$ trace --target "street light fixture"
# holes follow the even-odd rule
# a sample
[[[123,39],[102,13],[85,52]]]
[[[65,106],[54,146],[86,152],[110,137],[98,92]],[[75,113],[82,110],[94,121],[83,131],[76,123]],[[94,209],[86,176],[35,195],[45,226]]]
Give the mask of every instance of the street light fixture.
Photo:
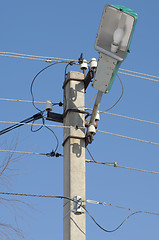
[[[92,125],[95,126],[95,120],[99,106],[103,93],[108,93],[110,90],[119,68],[121,63],[126,57],[128,52],[137,19],[137,13],[123,6],[115,5],[106,5],[104,9],[97,36],[95,44],[95,49],[100,52],[98,62],[97,69],[93,85],[94,88],[98,90],[96,99],[92,113],[89,125],[92,130]],[[89,130],[87,132],[89,135]]]

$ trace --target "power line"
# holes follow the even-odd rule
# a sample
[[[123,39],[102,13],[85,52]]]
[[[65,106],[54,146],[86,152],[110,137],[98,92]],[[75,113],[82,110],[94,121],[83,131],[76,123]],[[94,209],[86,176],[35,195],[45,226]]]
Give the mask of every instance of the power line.
[[[108,162],[101,162],[93,160],[90,160],[86,159],[85,161],[88,163],[95,163],[103,165],[107,165],[108,166],[121,168],[131,170],[138,171],[142,172],[155,174],[159,174],[159,172],[152,171],[139,169],[135,168],[127,167],[123,166],[119,166],[116,162],[112,163]],[[38,155],[48,155],[44,153],[30,152],[22,151],[10,150],[6,150],[0,149],[0,152],[5,152],[14,153],[23,154]]]
[[[122,69],[120,68],[119,70],[132,73],[136,74],[150,77],[159,79],[159,77],[157,76],[146,74],[138,72],[137,72],[130,70]]]
[[[0,56],[11,57],[24,59],[37,60],[44,61],[49,63],[53,62],[57,62],[62,61],[67,63],[71,61],[73,61],[77,63],[79,61],[77,60],[63,58],[53,57],[40,56],[34,55],[22,54],[18,53],[6,52],[0,52]]]
[[[13,122],[9,121],[0,121],[0,123],[15,124],[23,125],[38,126],[42,126],[43,124],[28,123]],[[58,125],[54,125],[50,124],[52,125],[47,124],[47,125],[44,126],[51,127],[66,128],[71,128],[69,129],[74,128],[76,129],[76,126],[72,127],[74,126],[66,126]],[[82,128],[78,128],[80,129],[84,129],[84,127]]]
[[[0,192],[1,195],[8,195],[15,196],[30,197],[43,198],[60,199],[64,199],[75,202],[75,203],[79,203],[75,201],[75,200],[68,197],[62,196],[45,195],[39,194],[34,194],[18,193],[4,192]],[[112,230],[108,230],[102,227],[95,219],[85,207],[81,205],[81,206],[85,211],[91,218],[97,226],[101,229],[106,232],[110,232],[108,233],[114,232],[120,228],[124,223],[127,220],[132,216],[138,214],[138,213],[142,213],[151,214],[159,216],[159,214],[158,213],[154,213],[146,211],[137,211],[132,213],[126,218],[122,222],[119,226]],[[116,205],[111,205],[114,206]]]
[[[133,74],[124,72],[118,71],[119,74],[122,74],[130,76],[139,78],[149,80],[155,82],[159,82],[159,80],[158,80],[151,78],[146,77]]]
[[[0,152],[7,152],[12,153],[25,154],[38,155],[47,155],[43,153],[29,152],[23,151],[9,150],[0,149]]]
[[[19,102],[28,103],[32,103],[32,100],[24,100],[16,99],[12,99],[0,98],[0,101],[8,101]],[[38,101],[33,101],[36,103],[42,104],[46,104],[46,102]]]
[[[155,125],[159,125],[159,123],[146,120],[136,118],[122,115],[108,112],[103,111],[99,111],[99,113],[102,113],[110,115],[119,117],[132,120],[142,122],[151,124]],[[85,109],[91,110],[93,109],[87,108]]]
[[[106,134],[115,136],[127,139],[141,142],[155,145],[159,146],[159,143],[149,141],[141,139],[130,137],[118,134],[113,133],[100,130],[96,129],[97,132],[98,130],[98,132]]]
[[[0,52],[0,56],[8,57],[12,57],[25,59],[38,60],[47,62],[51,63],[52,62],[65,61],[67,63],[72,61],[78,63],[78,60],[72,59],[63,58],[55,57],[40,56],[27,54],[23,54],[10,52]],[[158,81],[152,78],[154,78],[159,79],[159,77],[157,76],[152,75],[138,72],[130,70],[122,69],[120,67],[119,72],[119,73],[135,77],[142,78],[153,81],[159,82],[159,81]],[[144,76],[150,77],[151,78],[141,77]],[[132,73],[134,74],[131,74]],[[137,75],[134,75],[135,74]]]
[[[132,120],[142,122],[151,124],[155,125],[159,125],[159,123],[151,121],[141,119],[132,117],[119,114],[112,113],[104,111],[99,111],[99,113],[102,113],[110,115],[119,117]],[[6,101],[21,102],[28,103],[32,103],[32,101],[31,100],[27,100],[13,99],[0,98],[0,101]],[[46,102],[38,101],[34,101],[35,103],[42,104],[46,104]],[[85,105],[85,106],[89,105],[92,101],[96,95],[96,93],[87,105]],[[87,110],[91,110],[91,111],[94,109],[90,108],[85,108]]]
[[[138,211],[131,208],[126,207],[118,205],[110,204],[105,203],[104,207],[105,206],[109,206],[117,208],[124,209],[129,211],[133,211],[137,212]],[[159,216],[159,213],[152,212],[148,211],[145,211],[139,210],[140,212],[150,214]]]
[[[102,162],[91,160],[86,159],[86,162],[89,163],[95,163],[103,165],[107,165],[108,166],[121,168],[131,170],[138,171],[142,172],[155,174],[159,174],[159,172],[146,170],[134,168],[129,167],[121,166],[118,165],[117,162],[112,163],[106,162]]]
[[[21,151],[11,150],[6,150],[0,149],[0,152],[7,152],[12,153],[25,154],[36,155],[40,155],[50,157],[57,157],[64,156],[61,154],[55,152],[57,151],[53,151],[49,153],[44,153],[30,152]]]

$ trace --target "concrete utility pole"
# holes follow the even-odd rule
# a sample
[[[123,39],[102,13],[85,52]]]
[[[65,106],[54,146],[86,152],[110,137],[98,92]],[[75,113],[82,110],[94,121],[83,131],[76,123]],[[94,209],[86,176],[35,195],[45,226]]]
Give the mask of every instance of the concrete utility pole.
[[[63,142],[64,150],[64,196],[68,197],[72,199],[74,198],[78,201],[79,196],[81,197],[82,201],[85,200],[85,128],[85,120],[84,109],[85,101],[84,97],[85,93],[84,84],[84,74],[80,72],[75,72],[71,71],[68,74],[65,82],[63,86],[64,90],[64,126],[70,126],[70,128],[64,128],[64,144]],[[86,240],[86,218],[85,213],[81,213],[83,209],[77,207],[75,203],[71,201],[64,200],[63,219],[63,240]],[[86,205],[83,201],[82,206]],[[74,212],[72,211],[74,208]]]

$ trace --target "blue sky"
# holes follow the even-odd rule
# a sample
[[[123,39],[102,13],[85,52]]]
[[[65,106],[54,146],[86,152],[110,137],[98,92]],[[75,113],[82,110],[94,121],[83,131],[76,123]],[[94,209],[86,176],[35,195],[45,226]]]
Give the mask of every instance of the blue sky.
[[[122,64],[120,68],[158,76],[158,44],[159,40],[158,23],[158,11],[159,5],[158,1],[147,2],[142,0],[118,1],[94,1],[75,1],[71,0],[65,1],[53,1],[49,0],[41,1],[12,1],[6,0],[1,3],[1,13],[0,17],[1,27],[1,52],[14,52],[34,55],[58,57],[72,59],[78,59],[82,51],[88,62],[93,57],[99,58],[94,48],[95,40],[103,10],[106,4],[120,4],[132,9],[138,13],[138,19],[131,46],[131,52]],[[86,164],[86,198],[134,209],[159,213],[158,200],[158,175],[94,164]],[[33,206],[30,208],[21,204],[21,210],[16,209],[11,211],[1,205],[0,221],[22,229],[26,239],[32,240],[55,239],[62,239],[63,223],[62,200],[27,198],[17,198]],[[24,193],[54,195],[63,195],[63,158],[48,158],[44,156],[24,155],[21,160],[11,167],[20,174],[9,179],[12,186],[1,185],[1,191],[6,191]],[[158,154],[159,146],[126,139],[101,133],[97,133],[94,141],[89,148],[96,161],[111,162],[117,161],[119,165],[155,171],[159,170]],[[158,106],[158,95],[159,83],[147,80],[120,74],[124,87],[124,94],[122,100],[109,112],[142,119],[157,122],[159,117]],[[0,77],[1,81],[0,98],[31,100],[30,85],[33,78],[41,69],[49,64],[41,61],[4,57],[0,56]],[[159,233],[158,225],[159,217],[154,215],[138,214],[129,219],[119,230],[113,233],[105,233],[95,225],[87,215],[87,239],[127,239],[131,240],[135,238],[147,240],[151,238],[156,239]],[[32,133],[29,126],[25,126],[20,129],[1,136],[0,141],[0,149],[11,149],[18,138],[17,150],[32,152],[50,152],[56,145],[55,137],[45,128],[36,133]],[[140,122],[103,114],[102,113],[98,128],[101,130],[158,143],[159,130],[157,125]],[[34,87],[35,100],[44,101],[50,99],[54,102],[63,101],[62,85],[64,78],[64,72],[65,64],[59,64],[45,71],[36,81]],[[97,221],[104,227],[111,230],[120,224],[131,212],[129,211],[112,207],[87,204],[87,208]],[[33,115],[37,112],[31,103],[20,103],[8,101],[0,101],[1,116],[0,121],[18,122]],[[121,87],[118,79],[116,78],[110,93],[104,96],[101,103],[100,110],[104,110],[112,106],[121,94]],[[62,153],[63,129],[53,128],[60,141],[59,153]],[[96,91],[90,85],[86,95],[86,104],[92,97]],[[8,124],[0,123],[0,129],[7,128]],[[70,67],[69,70],[80,71],[79,67]],[[5,158],[6,153],[1,153],[0,162]],[[62,113],[62,108],[55,107],[55,111]],[[45,105],[37,105],[43,109]],[[13,235],[11,239],[17,239]]]

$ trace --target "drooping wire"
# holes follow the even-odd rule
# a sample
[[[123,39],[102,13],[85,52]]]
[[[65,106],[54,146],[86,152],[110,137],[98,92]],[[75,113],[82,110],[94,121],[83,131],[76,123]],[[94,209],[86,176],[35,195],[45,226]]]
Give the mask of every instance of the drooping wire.
[[[93,156],[87,146],[86,148],[87,150],[94,163],[99,163],[96,161],[95,160]],[[114,164],[114,162],[106,162],[106,164]]]
[[[69,66],[71,66],[76,63],[74,61],[70,61],[66,66],[65,68],[64,75],[64,84],[66,82],[67,74],[68,65]],[[65,90],[64,88],[64,103],[65,101],[64,111],[64,113],[67,108],[67,102]]]
[[[33,86],[35,81],[38,76],[39,75],[44,71],[50,67],[55,65],[59,63],[63,63],[62,60],[61,62],[55,63],[53,63],[47,66],[38,72],[33,79],[31,83],[30,90],[32,99],[32,103],[35,108],[39,111],[41,112],[41,111],[35,104],[33,90]]]
[[[42,114],[43,113],[39,113],[34,115],[33,116],[24,120],[19,123],[17,123],[11,126],[0,131],[0,135],[2,135],[15,129],[19,127],[25,125],[23,124],[29,123],[36,120],[41,119],[43,117]]]
[[[52,149],[52,152],[56,153],[57,150],[59,146],[59,141],[57,137],[57,136],[54,131],[45,125],[45,119],[43,115],[44,113],[44,111],[43,111],[36,106],[35,104],[33,90],[33,86],[36,79],[41,73],[50,67],[51,67],[59,63],[65,63],[62,61],[60,62],[56,62],[49,65],[44,68],[37,73],[33,79],[30,87],[30,90],[32,98],[32,103],[35,108],[40,112],[42,113],[42,126],[40,126],[37,130],[33,130],[33,127],[31,127],[31,131],[34,132],[36,132],[40,130],[44,127],[48,129],[48,130],[52,132],[55,137],[57,143],[56,147],[54,151]],[[53,104],[56,105],[57,105],[57,103]]]
[[[116,102],[109,108],[103,111],[105,111],[106,112],[110,110],[116,106],[119,102],[123,96],[124,92],[124,89],[122,81],[118,74],[117,75],[119,80],[122,88],[122,91],[120,96]],[[102,112],[101,111],[101,113],[102,113]]]
[[[54,152],[56,155],[56,151],[58,150],[59,145],[59,141],[57,136],[53,130],[44,124],[45,128],[46,128],[50,131],[52,132],[55,137],[57,143],[55,148]]]
[[[144,211],[136,211],[131,214],[121,222],[121,224],[114,229],[112,230],[108,230],[102,227],[95,219],[86,208],[85,206],[81,205],[81,206],[91,218],[98,227],[102,230],[106,232],[111,233],[117,231],[128,219],[134,215],[138,214],[139,213],[153,214],[159,216],[159,214],[155,213],[148,212]],[[17,196],[30,197],[45,198],[49,198],[64,199],[77,203],[78,203],[77,201],[72,198],[67,197],[63,196],[44,195],[40,194],[34,194],[18,193],[4,192],[0,192],[1,195],[8,195]]]

